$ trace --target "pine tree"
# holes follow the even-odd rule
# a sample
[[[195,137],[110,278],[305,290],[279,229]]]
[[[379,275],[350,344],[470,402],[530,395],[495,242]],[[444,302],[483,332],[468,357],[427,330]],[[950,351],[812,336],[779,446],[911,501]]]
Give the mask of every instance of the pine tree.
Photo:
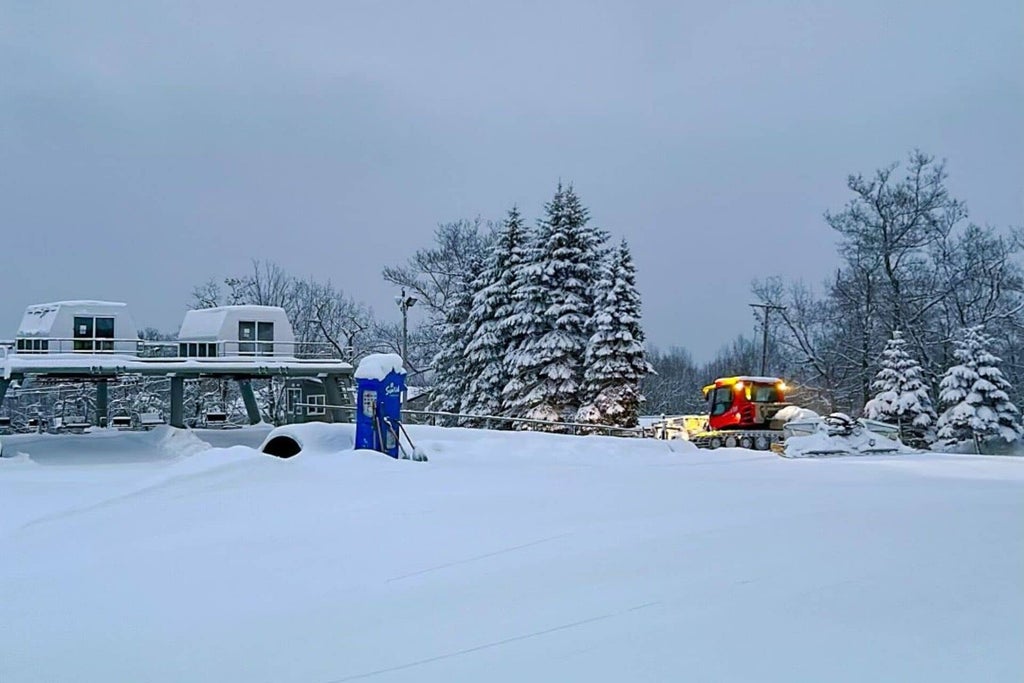
[[[497,415],[503,411],[502,391],[510,379],[506,362],[506,354],[511,345],[511,331],[506,322],[513,312],[512,292],[515,274],[523,260],[529,233],[517,208],[513,207],[509,212],[492,246],[486,262],[474,286],[475,292],[467,321],[465,357],[466,370],[470,378],[466,397],[463,404],[463,412],[479,415]]]
[[[872,385],[876,395],[864,406],[864,414],[868,418],[899,425],[903,440],[913,445],[923,446],[934,440],[934,429],[937,418],[924,377],[923,367],[906,351],[906,342],[900,330],[895,330],[882,353],[881,367]]]
[[[563,419],[574,415],[579,406],[587,322],[593,311],[593,287],[607,237],[603,231],[587,227],[588,214],[572,187],[564,188],[559,184],[555,196],[546,206],[546,217],[539,225],[529,259],[522,264],[516,277],[515,308],[510,324],[519,343],[509,358],[511,378],[504,391],[509,410],[519,416],[551,420]]]
[[[946,371],[940,383],[940,402],[946,408],[938,421],[938,437],[949,446],[973,439],[976,445],[986,441],[1000,439],[1012,443],[1024,433],[1021,426],[1019,409],[1010,401],[1008,393],[1011,387],[998,366],[1001,360],[990,351],[992,340],[983,330],[982,325],[964,329],[956,344],[953,356],[960,362]]]
[[[433,394],[430,406],[431,410],[456,413],[463,412],[463,400],[468,390],[470,378],[468,374],[465,359],[467,321],[474,296],[473,286],[476,281],[483,266],[479,259],[472,259],[469,263],[469,271],[459,276],[457,289],[450,301],[450,305],[440,326],[439,343],[440,350],[433,359],[432,367],[434,375]]]
[[[584,384],[585,405],[576,414],[579,421],[626,427],[637,426],[640,403],[643,399],[639,386],[642,379],[653,371],[647,360],[643,343],[644,336],[640,322],[641,302],[636,285],[635,268],[628,245],[624,239],[603,270],[604,276],[596,287],[596,307],[588,326],[592,333],[586,346]]]

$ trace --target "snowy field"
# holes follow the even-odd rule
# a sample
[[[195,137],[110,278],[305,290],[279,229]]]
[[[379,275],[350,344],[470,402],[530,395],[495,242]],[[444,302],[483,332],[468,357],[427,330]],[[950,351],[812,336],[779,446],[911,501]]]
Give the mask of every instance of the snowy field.
[[[929,455],[792,460],[744,450],[695,451],[686,443],[412,427],[411,434],[430,462],[395,461],[367,452],[326,452],[324,426],[313,425],[306,451],[286,461],[253,450],[267,430],[201,434],[163,429],[148,433],[5,437],[0,473],[0,681],[219,681],[324,683],[342,681],[1024,681],[1024,458]],[[341,440],[351,444],[351,428],[339,425]],[[212,449],[239,439],[251,445]]]

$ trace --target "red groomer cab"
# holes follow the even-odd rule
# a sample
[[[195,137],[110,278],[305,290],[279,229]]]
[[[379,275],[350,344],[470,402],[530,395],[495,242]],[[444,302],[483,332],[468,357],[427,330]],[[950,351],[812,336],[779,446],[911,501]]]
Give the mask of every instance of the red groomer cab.
[[[768,429],[773,418],[782,408],[788,405],[785,401],[786,384],[782,379],[774,377],[738,376],[718,379],[713,383],[703,388],[705,399],[709,402],[708,421],[710,430],[749,429]]]

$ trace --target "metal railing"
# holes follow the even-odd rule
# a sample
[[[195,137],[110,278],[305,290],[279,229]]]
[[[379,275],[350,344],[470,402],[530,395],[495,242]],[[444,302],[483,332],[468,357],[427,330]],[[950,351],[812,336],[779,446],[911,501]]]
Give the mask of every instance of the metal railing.
[[[199,358],[212,357],[268,357],[279,356],[303,359],[352,359],[355,350],[350,347],[343,347],[340,351],[328,342],[289,341],[220,339],[211,341],[179,340],[142,343],[150,355]],[[185,346],[184,353],[180,347]]]
[[[51,353],[119,354],[137,354],[142,340],[135,338],[101,338],[36,337],[27,336],[18,338],[7,353],[21,355],[39,355]]]
[[[35,356],[44,354],[63,353],[115,355],[136,355],[142,357],[192,357],[196,358],[281,356],[303,359],[352,359],[355,351],[350,347],[342,348],[340,352],[328,342],[274,341],[243,341],[227,339],[201,342],[172,340],[162,341],[152,341],[131,338],[20,337],[8,346],[6,342],[0,345],[0,358],[14,354]],[[181,345],[186,345],[185,354],[181,353]]]

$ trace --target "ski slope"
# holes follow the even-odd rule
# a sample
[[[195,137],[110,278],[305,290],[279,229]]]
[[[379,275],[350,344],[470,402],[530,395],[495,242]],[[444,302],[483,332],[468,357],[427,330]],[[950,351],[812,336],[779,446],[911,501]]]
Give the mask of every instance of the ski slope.
[[[698,452],[685,443],[411,427],[411,434],[430,462],[395,461],[376,454],[316,447],[338,441],[313,424],[305,451],[288,461],[271,458],[248,446],[209,449],[198,434],[165,429],[143,434],[5,437],[0,469],[0,681],[220,681],[324,683],[342,681],[864,681],[868,680],[1021,681],[1024,675],[1024,458],[922,455],[795,461],[738,449]],[[267,431],[215,436],[257,442]]]

